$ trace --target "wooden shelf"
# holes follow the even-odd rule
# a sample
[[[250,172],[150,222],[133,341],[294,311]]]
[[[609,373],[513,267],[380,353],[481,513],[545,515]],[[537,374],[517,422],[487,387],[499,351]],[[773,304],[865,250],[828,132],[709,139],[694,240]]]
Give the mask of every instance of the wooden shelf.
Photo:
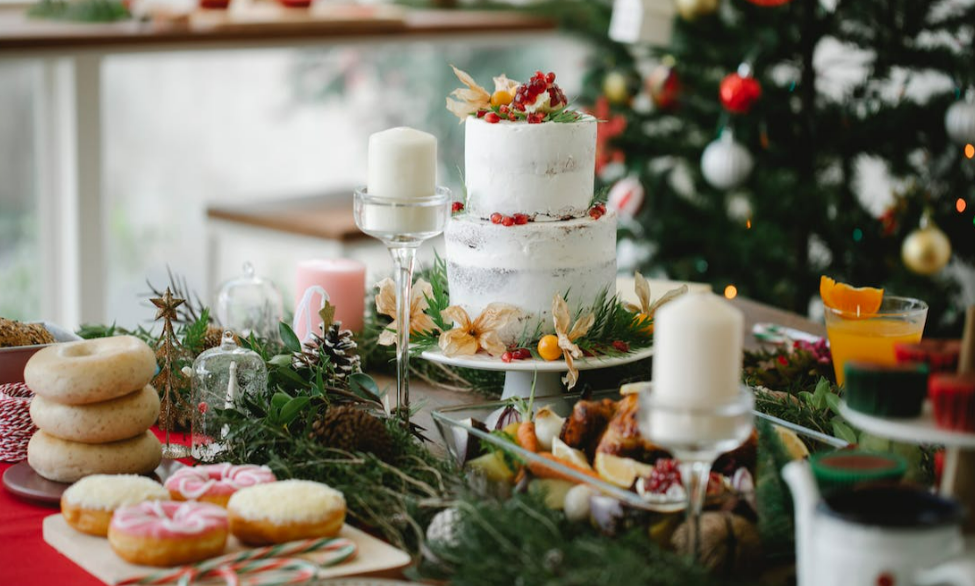
[[[514,12],[451,10],[418,10],[389,7],[345,7],[325,5],[320,9],[286,9],[267,4],[261,6],[259,17],[234,15],[225,11],[196,11],[188,17],[167,22],[67,23],[27,18],[23,9],[0,11],[0,55],[25,52],[69,51],[78,49],[99,50],[107,52],[168,50],[174,48],[187,49],[222,48],[227,45],[272,46],[306,43],[327,43],[369,38],[394,41],[431,36],[512,33],[555,30],[555,21]]]

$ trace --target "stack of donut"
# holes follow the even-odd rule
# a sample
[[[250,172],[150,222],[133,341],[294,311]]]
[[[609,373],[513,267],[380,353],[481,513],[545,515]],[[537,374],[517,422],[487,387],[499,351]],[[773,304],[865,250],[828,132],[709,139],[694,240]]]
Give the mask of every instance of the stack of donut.
[[[48,346],[33,355],[24,370],[25,381],[36,395],[31,404],[30,415],[38,429],[28,445],[28,462],[37,474],[52,481],[70,483],[92,474],[142,474],[154,471],[161,459],[161,445],[149,428],[159,416],[160,401],[155,389],[149,383],[156,370],[155,354],[148,345],[134,336],[121,336]]]

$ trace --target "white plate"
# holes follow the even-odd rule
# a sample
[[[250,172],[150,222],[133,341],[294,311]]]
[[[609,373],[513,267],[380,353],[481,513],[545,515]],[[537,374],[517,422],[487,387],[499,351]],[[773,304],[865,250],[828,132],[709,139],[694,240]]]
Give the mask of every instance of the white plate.
[[[485,353],[479,353],[472,356],[447,357],[440,349],[423,352],[420,356],[424,359],[452,366],[483,370],[518,372],[567,372],[568,368],[564,360],[547,361],[539,359],[512,360],[506,363],[499,358],[493,357]],[[651,346],[619,356],[608,356],[584,358],[574,360],[574,364],[579,371],[608,368],[627,364],[653,356],[653,347]]]

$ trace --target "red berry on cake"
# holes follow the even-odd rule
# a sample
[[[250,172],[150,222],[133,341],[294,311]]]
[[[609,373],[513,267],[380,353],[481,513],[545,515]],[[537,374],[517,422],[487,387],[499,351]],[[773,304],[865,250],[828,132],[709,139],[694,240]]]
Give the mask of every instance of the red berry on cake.
[[[546,75],[545,79],[548,84],[553,84],[557,76],[553,73],[555,72],[550,72]]]
[[[527,348],[520,348],[515,351],[514,357],[517,359],[522,360],[531,358],[531,351]]]
[[[613,348],[619,351],[624,353],[629,352],[629,345],[625,342],[618,340],[612,343]]]
[[[478,110],[476,114],[477,118],[483,118],[487,112],[487,110]]]
[[[501,120],[498,114],[493,112],[488,112],[484,117],[485,121],[492,124],[497,123]]]
[[[594,207],[589,210],[589,215],[595,220],[597,220],[602,217],[603,213],[596,207]]]
[[[513,216],[515,224],[519,225],[523,225],[528,223],[529,219],[528,214],[518,213]]]
[[[491,214],[490,219],[493,224],[499,224],[503,221],[503,216],[499,213],[496,212]]]
[[[501,360],[506,363],[510,363],[512,361],[513,357],[511,352],[507,351],[501,355]]]
[[[463,203],[458,201],[459,202],[453,202],[452,205],[452,213],[456,213],[460,212],[464,210],[464,205]]]
[[[509,227],[515,224],[515,219],[511,216],[504,216],[501,222],[503,226]]]

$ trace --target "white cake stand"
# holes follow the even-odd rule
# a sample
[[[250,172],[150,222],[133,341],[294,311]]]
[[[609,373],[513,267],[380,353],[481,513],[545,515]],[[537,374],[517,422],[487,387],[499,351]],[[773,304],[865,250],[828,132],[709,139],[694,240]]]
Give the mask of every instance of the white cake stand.
[[[944,468],[941,486],[944,496],[975,496],[975,495],[951,495],[950,491],[957,473],[960,451],[975,450],[975,433],[970,433],[940,429],[936,427],[930,402],[926,401],[920,417],[897,419],[880,417],[860,412],[850,408],[845,401],[840,403],[840,414],[853,425],[871,434],[893,440],[914,444],[940,444],[945,446],[945,455]]]
[[[512,397],[529,397],[536,374],[535,387],[535,396],[545,396],[556,395],[562,392],[561,377],[568,369],[565,360],[548,361],[537,359],[513,360],[507,363],[498,358],[480,353],[473,356],[447,357],[438,349],[423,352],[420,358],[450,366],[482,370],[502,371],[506,373],[502,400]],[[619,356],[590,357],[574,360],[574,364],[579,371],[609,368],[631,363],[653,356],[653,346]]]

